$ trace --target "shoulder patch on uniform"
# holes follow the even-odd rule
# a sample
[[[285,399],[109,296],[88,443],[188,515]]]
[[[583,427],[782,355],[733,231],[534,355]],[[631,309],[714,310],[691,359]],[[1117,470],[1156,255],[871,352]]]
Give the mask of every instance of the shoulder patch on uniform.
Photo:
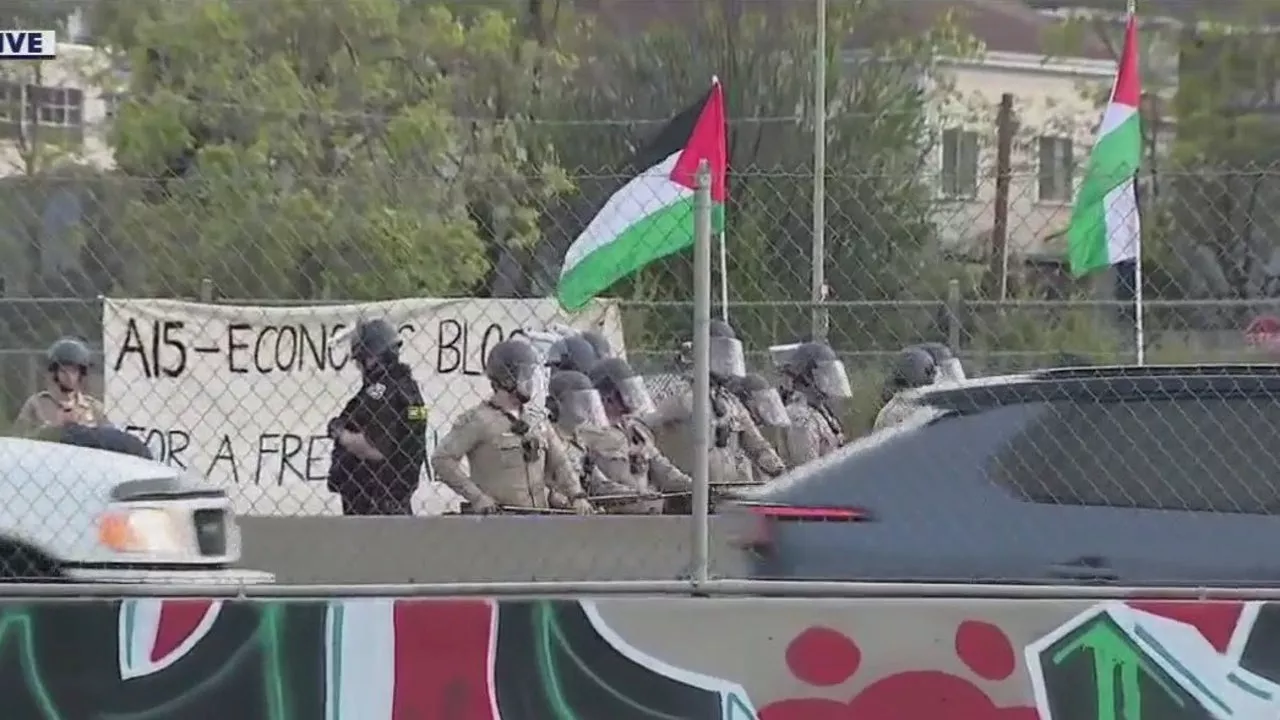
[[[385,396],[386,390],[385,384],[379,382],[371,385],[366,389],[366,394],[370,397],[376,400],[381,399]]]
[[[406,409],[406,418],[411,421],[426,421],[429,416],[429,409],[424,405],[409,405]]]

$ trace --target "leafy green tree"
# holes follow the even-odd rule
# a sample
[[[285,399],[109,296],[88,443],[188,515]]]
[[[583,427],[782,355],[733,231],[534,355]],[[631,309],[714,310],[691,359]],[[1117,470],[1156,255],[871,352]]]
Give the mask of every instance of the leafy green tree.
[[[122,208],[115,230],[142,268],[134,281],[140,291],[193,295],[204,278],[212,279],[223,294],[241,298],[387,297],[485,292],[498,251],[537,240],[537,209],[565,186],[551,155],[528,146],[522,120],[533,82],[532,68],[553,79],[566,62],[525,42],[516,19],[493,11],[475,12],[464,21],[442,5],[384,0],[197,0],[186,2],[152,1],[100,21],[105,43],[125,51],[132,73],[128,99],[121,106],[112,136],[119,168],[133,178],[138,194]]]
[[[731,128],[727,245],[731,302],[757,303],[731,319],[755,346],[807,334],[812,221],[815,28],[811,6],[791,3],[656,3],[651,10],[625,3],[603,4],[587,25],[590,32],[563,32],[560,43],[592,61],[579,66],[580,81],[543,119],[563,167],[574,170],[580,194],[549,214],[550,230],[538,264],[552,283],[561,257],[582,217],[619,183],[618,166],[669,116],[705,91],[714,74],[724,82]],[[929,102],[946,88],[921,89],[919,81],[938,55],[971,52],[966,39],[945,23],[926,34],[906,34],[892,6],[866,0],[831,4],[827,32],[827,275],[834,300],[891,300],[921,296],[922,267],[937,251],[931,217],[932,187],[924,169],[934,137],[927,121]],[[895,344],[908,332],[931,326],[933,312],[895,313],[882,307],[872,311],[836,310],[831,319],[836,342],[857,349],[876,342]],[[652,266],[613,292],[642,301],[688,301],[692,289],[691,253],[684,253]],[[662,308],[634,321],[628,331],[646,333],[645,345],[663,345],[688,330],[683,314]],[[850,37],[864,38],[860,53],[846,51]],[[945,284],[928,280],[940,294]]]

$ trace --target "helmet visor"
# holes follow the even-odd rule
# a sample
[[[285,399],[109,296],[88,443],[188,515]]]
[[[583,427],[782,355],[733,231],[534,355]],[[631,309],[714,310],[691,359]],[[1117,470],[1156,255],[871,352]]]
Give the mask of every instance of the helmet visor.
[[[954,357],[944,361],[939,365],[936,377],[934,382],[955,382],[962,381],[966,379],[965,371],[959,359]]]
[[[717,337],[711,337],[709,354],[710,366],[710,374],[721,377],[742,377],[746,375],[745,355],[742,343],[735,338]]]
[[[595,389],[573,391],[559,397],[559,421],[570,428],[585,425],[604,427],[608,425],[608,421],[600,395]]]
[[[791,425],[785,406],[777,389],[770,388],[752,392],[747,399],[751,413],[762,425],[770,427],[785,427]]]
[[[625,407],[629,414],[643,415],[649,414],[655,411],[655,406],[642,377],[638,376],[633,376],[625,379],[618,380],[615,385],[619,398]]]
[[[852,389],[843,362],[836,360],[819,362],[814,368],[812,375],[815,388],[825,397],[833,399],[844,399],[852,396]]]
[[[518,364],[510,367],[511,390],[520,398],[526,402],[533,397],[538,397],[539,386],[546,383],[539,383],[541,372],[539,367],[531,364]]]

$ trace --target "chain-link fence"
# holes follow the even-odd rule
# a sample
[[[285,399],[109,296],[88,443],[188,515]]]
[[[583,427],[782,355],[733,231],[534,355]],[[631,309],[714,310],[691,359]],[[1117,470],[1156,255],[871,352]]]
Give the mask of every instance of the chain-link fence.
[[[843,418],[850,439],[866,432],[882,406],[886,367],[905,345],[933,340],[953,347],[974,376],[1071,363],[1128,363],[1135,358],[1136,272],[1131,261],[1076,279],[1065,265],[1071,206],[1113,66],[1095,47],[1059,62],[1046,47],[1042,64],[1016,64],[997,49],[996,29],[1019,38],[1042,37],[1057,20],[974,2],[948,16],[945,3],[833,3],[828,9],[824,170],[814,167],[816,30],[812,3],[667,0],[528,4],[198,0],[187,4],[98,2],[88,14],[101,48],[74,47],[55,63],[0,69],[0,132],[9,169],[1,181],[0,417],[16,418],[27,397],[51,382],[45,348],[58,336],[79,336],[99,355],[87,388],[104,399],[107,418],[147,444],[153,454],[227,488],[238,512],[268,518],[339,514],[343,504],[329,486],[332,419],[360,386],[346,349],[356,320],[378,316],[399,326],[405,359],[422,385],[430,451],[490,390],[482,371],[488,349],[516,333],[555,333],[561,326],[602,331],[665,396],[683,383],[674,355],[692,327],[693,262],[688,251],[671,253],[620,281],[582,314],[564,313],[553,298],[565,253],[609,195],[652,168],[638,161],[675,112],[703,94],[713,75],[723,81],[729,129],[724,234],[716,239],[714,295],[748,350],[751,369],[774,378],[768,347],[820,336],[844,358],[855,394]],[[1165,107],[1158,87],[1144,104],[1141,297],[1147,363],[1268,361],[1280,338],[1279,165],[1272,160],[1270,122],[1258,113]],[[412,505],[418,515],[456,510],[458,497],[427,476]],[[626,565],[624,551],[589,565]],[[569,530],[564,543],[592,545]]]

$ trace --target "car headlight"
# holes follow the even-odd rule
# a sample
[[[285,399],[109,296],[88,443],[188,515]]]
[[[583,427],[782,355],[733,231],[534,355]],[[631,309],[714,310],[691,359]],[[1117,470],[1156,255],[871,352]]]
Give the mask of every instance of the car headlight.
[[[151,508],[115,509],[106,511],[99,520],[99,539],[102,545],[118,553],[140,553],[177,554],[185,551],[182,535],[172,516],[165,511]]]

